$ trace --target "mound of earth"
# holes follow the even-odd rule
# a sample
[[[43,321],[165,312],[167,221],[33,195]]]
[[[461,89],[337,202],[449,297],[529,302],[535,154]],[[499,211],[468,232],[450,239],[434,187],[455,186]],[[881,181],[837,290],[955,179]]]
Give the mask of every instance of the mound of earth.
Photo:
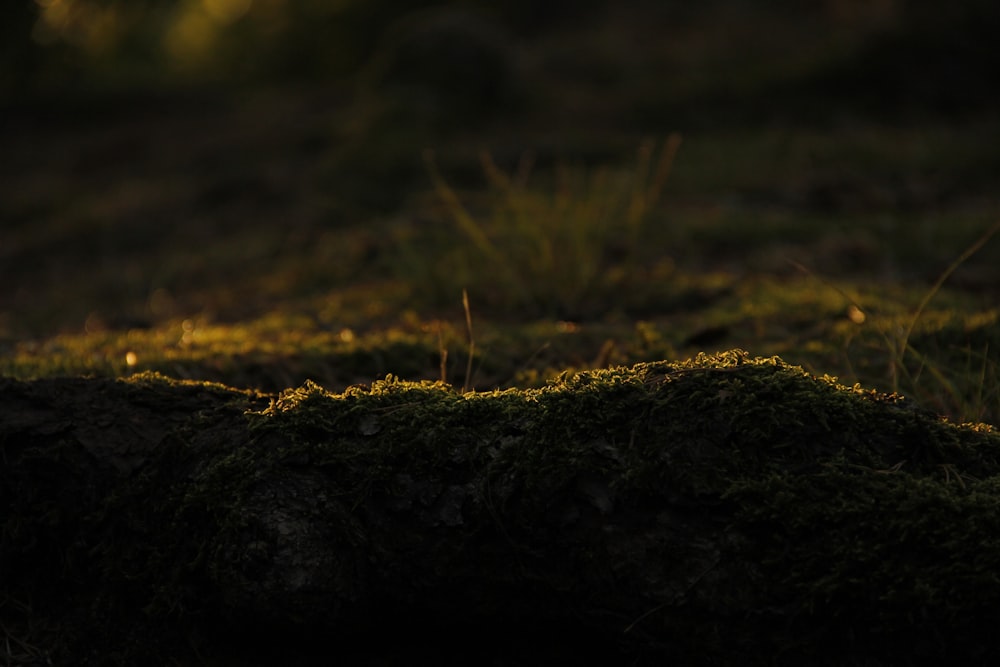
[[[555,659],[585,664],[848,664],[897,664],[938,659],[981,664],[1000,655],[994,628],[1000,619],[1000,481],[1000,438],[989,425],[954,425],[902,399],[812,376],[776,358],[754,358],[739,350],[693,359],[569,374],[541,389],[462,393],[442,383],[410,383],[393,378],[331,394],[312,382],[273,396],[146,374],[123,379],[0,379],[0,508],[0,611],[7,664],[274,664],[551,664]]]

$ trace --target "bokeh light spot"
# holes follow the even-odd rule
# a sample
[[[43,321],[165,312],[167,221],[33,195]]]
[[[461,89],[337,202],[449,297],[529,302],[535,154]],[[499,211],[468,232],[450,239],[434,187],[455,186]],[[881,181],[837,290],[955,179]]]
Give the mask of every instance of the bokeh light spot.
[[[216,23],[196,5],[180,12],[166,33],[164,39],[164,45],[167,51],[178,63],[191,65],[199,63],[209,54],[216,39]]]
[[[186,345],[192,343],[194,339],[195,325],[194,321],[190,319],[185,319],[182,323],[182,330],[183,332],[179,343]]]
[[[252,5],[252,0],[202,0],[203,6],[208,15],[221,24],[230,24],[242,18],[250,9]]]

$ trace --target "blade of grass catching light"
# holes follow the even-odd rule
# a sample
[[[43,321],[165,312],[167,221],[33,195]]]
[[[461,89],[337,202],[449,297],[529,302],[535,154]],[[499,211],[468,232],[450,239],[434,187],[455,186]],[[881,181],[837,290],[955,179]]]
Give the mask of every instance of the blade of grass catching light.
[[[504,256],[462,204],[454,190],[450,187],[438,171],[433,151],[428,149],[424,153],[424,159],[437,194],[460,229],[486,258],[493,263],[497,271],[503,274],[508,284],[524,298],[531,293],[510,265],[509,258]]]
[[[492,186],[497,190],[503,193],[506,193],[512,188],[511,178],[497,166],[491,154],[484,149],[480,153],[480,161],[483,172]]]
[[[682,141],[682,135],[676,132],[669,135],[663,148],[661,154],[656,170],[646,195],[646,199],[650,206],[654,205],[659,201],[663,187],[668,179],[670,174]]]
[[[1000,229],[1000,222],[997,222],[978,239],[947,267],[921,301],[903,334],[897,354],[900,364],[904,360],[909,339],[924,310],[952,273],[956,270],[984,246]]]
[[[503,259],[493,244],[461,203],[456,194],[443,178],[437,168],[433,151],[427,150],[424,154],[425,162],[436,191],[460,228],[476,246],[480,251],[499,264],[503,264]]]
[[[633,253],[640,240],[643,226],[649,213],[659,201],[664,187],[670,173],[681,143],[681,134],[672,132],[663,144],[654,172],[650,176],[650,167],[655,149],[655,140],[644,140],[639,148],[633,191],[628,210],[627,219]]]
[[[627,218],[629,227],[635,231],[640,224],[650,203],[647,199],[648,192],[647,185],[649,177],[650,165],[655,147],[655,142],[650,139],[644,139],[639,145],[635,175],[632,185],[632,194],[628,211]]]
[[[469,342],[469,348],[467,365],[465,379],[462,391],[464,393],[468,391],[470,385],[475,346],[472,325],[471,310],[467,290],[463,288],[462,297]]]
[[[448,352],[443,340],[442,325],[439,320],[436,325],[438,341],[440,368],[440,382],[447,384],[447,360]]]

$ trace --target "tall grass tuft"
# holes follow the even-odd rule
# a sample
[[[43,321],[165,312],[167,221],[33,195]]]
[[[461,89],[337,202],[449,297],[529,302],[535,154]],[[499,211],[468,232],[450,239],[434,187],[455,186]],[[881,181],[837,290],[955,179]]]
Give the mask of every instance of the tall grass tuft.
[[[562,318],[592,317],[603,313],[621,290],[627,289],[639,264],[646,235],[681,142],[679,134],[670,135],[659,147],[653,139],[641,142],[634,165],[628,169],[600,169],[589,171],[561,166],[554,173],[554,188],[536,189],[529,187],[531,161],[524,158],[518,170],[510,174],[499,167],[488,152],[481,153],[481,168],[488,184],[488,193],[467,206],[440,172],[431,152],[425,154],[428,171],[448,222],[463,242],[440,245],[458,249],[433,261],[441,263],[434,275],[451,294],[466,286],[481,302],[521,313]]]

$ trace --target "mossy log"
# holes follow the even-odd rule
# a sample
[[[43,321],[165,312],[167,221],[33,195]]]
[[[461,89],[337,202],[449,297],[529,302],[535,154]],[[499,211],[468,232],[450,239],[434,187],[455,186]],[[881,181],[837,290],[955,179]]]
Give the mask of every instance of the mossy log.
[[[0,380],[0,509],[0,618],[8,663],[136,664],[148,659],[219,664],[264,662],[341,664],[552,664],[553,659],[598,664],[907,664],[942,658],[969,664],[1000,658],[1000,436],[987,425],[953,425],[895,396],[840,385],[781,362],[735,351],[691,360],[570,374],[542,389],[460,394],[446,385],[385,380],[333,394],[311,383],[273,396],[143,374],[126,379]]]

